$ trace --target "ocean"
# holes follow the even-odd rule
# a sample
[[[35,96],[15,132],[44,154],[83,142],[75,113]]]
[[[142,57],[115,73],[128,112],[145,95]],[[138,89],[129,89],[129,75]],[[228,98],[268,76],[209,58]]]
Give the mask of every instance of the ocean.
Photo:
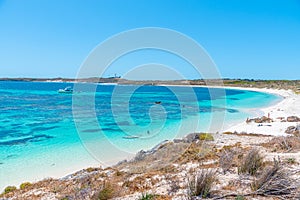
[[[143,149],[147,150],[165,140],[171,140],[195,132],[211,132],[221,130],[235,123],[242,122],[247,118],[261,114],[259,108],[265,107],[280,101],[281,97],[265,93],[243,90],[198,87],[166,86],[149,86],[85,84],[38,82],[1,81],[0,86],[0,190],[9,185],[18,185],[22,182],[39,180],[49,177],[60,177],[89,166],[108,165],[130,157],[135,153]],[[74,87],[74,94],[69,94],[58,93],[58,90],[68,86]]]

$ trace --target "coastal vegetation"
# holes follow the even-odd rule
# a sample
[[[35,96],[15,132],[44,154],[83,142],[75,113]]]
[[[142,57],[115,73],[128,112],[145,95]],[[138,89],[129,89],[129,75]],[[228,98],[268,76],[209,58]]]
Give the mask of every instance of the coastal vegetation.
[[[151,194],[147,193],[146,194],[142,194],[142,196],[138,199],[141,200],[154,200],[156,197],[156,195]]]
[[[211,190],[213,185],[217,180],[216,176],[216,172],[212,170],[209,171],[205,170],[201,170],[201,171],[191,177],[188,183],[188,192],[189,198],[196,197],[206,198],[210,197],[211,193]]]
[[[25,182],[20,185],[20,189],[23,190],[30,187],[32,184],[29,182]]]
[[[182,139],[166,142],[151,150],[139,152],[132,160],[121,162],[113,167],[105,168],[88,168],[60,179],[48,179],[31,184],[25,183],[18,189],[14,187],[8,188],[0,197],[5,198],[15,197],[19,199],[39,199],[49,197],[56,199],[133,199],[195,199],[199,198],[216,199],[265,199],[281,198],[292,199],[299,195],[300,176],[298,163],[299,162],[298,149],[299,139],[296,135],[285,138],[293,142],[289,151],[285,148],[274,151],[274,147],[281,145],[282,137],[267,136],[251,134],[227,133],[193,133]],[[200,135],[211,135],[215,140],[201,140]],[[285,152],[289,154],[281,154]]]
[[[114,193],[116,192],[114,188],[110,183],[104,182],[104,184],[103,184],[101,189],[97,192],[96,193],[94,199],[97,200],[105,200],[113,198],[116,194]]]
[[[263,158],[260,154],[258,149],[251,149],[245,156],[240,165],[238,169],[239,174],[240,173],[244,173],[252,175],[254,175],[262,168],[263,162]]]
[[[213,141],[214,139],[212,135],[213,134],[205,133],[200,133],[199,135],[199,139],[202,140]]]
[[[4,190],[4,194],[6,194],[14,192],[17,188],[14,186],[7,186]]]

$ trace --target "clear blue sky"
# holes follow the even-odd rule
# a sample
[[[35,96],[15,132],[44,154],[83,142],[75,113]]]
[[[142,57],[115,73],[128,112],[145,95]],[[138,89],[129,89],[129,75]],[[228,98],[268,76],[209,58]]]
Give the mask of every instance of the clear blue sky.
[[[232,78],[281,79],[299,79],[300,63],[300,0],[294,0],[160,0],[84,0],[80,1],[72,0],[0,0],[0,77],[75,77],[78,70],[83,61],[92,49],[101,42],[110,36],[129,29],[144,27],[162,27],[176,30],[193,38],[206,49],[217,65],[222,76]],[[184,70],[188,78],[195,78],[192,70]],[[154,60],[143,58],[139,54],[141,60],[159,62],[159,56]],[[184,66],[178,62],[176,66],[180,72]],[[121,75],[126,69],[114,70]],[[124,66],[131,65],[129,58]]]

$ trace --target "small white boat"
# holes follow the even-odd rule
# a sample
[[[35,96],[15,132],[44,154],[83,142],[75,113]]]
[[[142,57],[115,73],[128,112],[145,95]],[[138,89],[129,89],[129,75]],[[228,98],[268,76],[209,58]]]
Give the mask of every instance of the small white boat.
[[[73,93],[73,89],[69,86],[70,87],[67,87],[63,89],[59,89],[58,92],[61,93]]]
[[[123,136],[124,139],[134,139],[139,138],[139,136]]]

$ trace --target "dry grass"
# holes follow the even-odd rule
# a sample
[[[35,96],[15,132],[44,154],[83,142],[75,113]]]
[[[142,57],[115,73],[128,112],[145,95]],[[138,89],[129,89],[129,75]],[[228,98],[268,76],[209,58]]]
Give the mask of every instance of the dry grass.
[[[222,169],[224,174],[226,174],[227,170],[228,172],[229,170],[232,166],[233,165],[234,153],[231,149],[228,150],[224,149],[224,150],[221,154],[219,160],[219,165]]]
[[[118,186],[112,184],[108,182],[104,182],[102,186],[98,192],[97,191],[95,195],[94,195],[92,199],[95,200],[105,200],[112,199],[112,198],[117,196],[119,195]]]
[[[292,198],[295,194],[295,190],[296,188],[293,180],[289,178],[289,176],[283,169],[279,160],[274,159],[274,163],[272,167],[269,167],[265,168],[260,178],[252,183],[252,188],[255,192],[257,194],[265,196],[279,196],[288,198]]]
[[[257,149],[251,149],[248,144],[243,143],[244,138],[231,145],[216,145],[214,142],[196,139],[189,143],[186,141],[178,142],[169,142],[157,147],[155,151],[147,152],[143,155],[141,160],[135,161],[129,161],[110,168],[103,169],[99,168],[89,168],[77,173],[73,174],[72,178],[60,180],[48,179],[31,185],[27,183],[22,184],[23,190],[18,189],[3,196],[7,198],[13,195],[20,199],[42,199],[42,195],[37,197],[33,195],[24,197],[20,195],[34,188],[38,188],[42,192],[54,194],[57,199],[108,199],[116,197],[124,198],[128,195],[139,193],[141,198],[145,192],[154,191],[160,193],[160,190],[152,190],[156,188],[164,187],[168,195],[145,195],[143,199],[170,199],[173,197],[184,199],[190,198],[195,199],[212,197],[212,189],[216,184],[216,189],[213,193],[213,199],[242,199],[240,194],[249,199],[256,195],[259,199],[269,195],[278,199],[281,194],[290,197],[294,192],[294,188],[293,183],[285,171],[281,169],[277,169],[272,161],[263,162],[263,158]],[[274,138],[262,146],[269,148],[274,148],[274,144],[279,151],[295,151],[298,147],[297,138],[293,137],[286,137],[284,141],[279,138]],[[296,160],[290,157],[282,162],[285,164],[287,172],[291,172],[297,165]],[[233,177],[233,180],[226,180],[218,182],[215,170],[221,169],[228,174],[228,178]],[[189,180],[186,187],[186,174],[193,174]],[[239,176],[238,177],[235,170],[237,166],[239,172],[247,175]],[[257,141],[263,142],[260,139],[267,141],[268,138],[257,138]],[[186,193],[182,193],[186,188],[188,191],[188,198]],[[186,163],[189,163],[186,169],[184,167]],[[279,191],[279,187],[284,189]],[[290,183],[290,187],[286,186]]]
[[[291,136],[286,137],[280,136],[282,137],[276,137],[270,140],[269,142],[261,144],[264,147],[271,150],[273,152],[295,152],[300,150],[300,139],[299,137]]]
[[[243,147],[240,142],[238,142],[232,145],[226,145],[221,148],[223,149],[218,150],[219,160],[219,167],[224,168],[223,170],[227,171],[231,168],[229,167],[238,167],[240,164],[241,160],[243,157],[246,151],[247,151],[252,148],[248,147]],[[232,159],[231,160],[227,157],[232,157]],[[229,154],[231,155],[228,155]]]
[[[121,165],[116,166],[117,169],[127,168],[129,170],[128,173],[133,174],[137,174],[146,173],[154,171],[174,171],[175,169],[171,167],[172,163],[181,158],[185,151],[189,148],[190,144],[186,143],[171,143],[171,142],[163,145],[158,148],[155,152],[156,153],[151,153],[144,156],[142,160],[132,162],[128,162],[120,164]]]
[[[195,175],[193,175],[190,179],[188,183],[188,189],[189,197],[191,198],[197,196],[201,197],[202,198],[206,198],[211,196],[211,189],[217,180],[216,175],[216,171],[210,170],[201,170],[200,172]]]
[[[182,155],[175,161],[182,164],[190,162],[201,162],[207,160],[214,160],[218,159],[217,154],[217,149],[213,146],[215,145],[208,144],[204,141],[197,143],[192,143],[182,154]]]
[[[263,155],[262,157],[258,149],[251,149],[246,155],[244,158],[241,162],[239,167],[238,168],[238,172],[244,174],[246,174],[255,175],[259,169],[261,169],[263,165]]]
[[[232,132],[228,131],[229,132],[223,132],[223,134],[227,135],[231,135],[244,136],[259,137],[270,137],[271,135],[258,134],[254,133],[250,133],[240,132],[241,133],[236,132]]]
[[[166,174],[166,180],[168,181],[170,188],[168,189],[168,193],[169,195],[176,194],[181,187],[180,186],[179,180],[175,177],[168,177]]]
[[[255,191],[257,191],[261,189],[266,186],[266,185],[271,179],[277,173],[280,168],[279,165],[279,161],[275,160],[274,161],[274,165],[271,167],[266,167],[263,171],[261,177],[257,180],[256,180],[252,183],[251,188]]]

